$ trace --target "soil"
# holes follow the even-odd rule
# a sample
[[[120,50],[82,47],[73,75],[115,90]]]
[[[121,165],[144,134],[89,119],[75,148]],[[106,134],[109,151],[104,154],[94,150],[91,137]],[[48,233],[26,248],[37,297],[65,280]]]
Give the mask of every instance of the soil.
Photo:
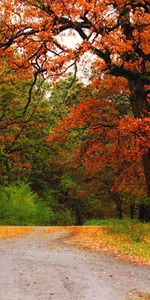
[[[141,299],[150,300],[150,267],[136,265],[120,261],[116,258],[107,254],[101,253],[96,254],[83,251],[66,244],[65,240],[67,233],[64,231],[50,235],[43,235],[44,228],[39,227],[33,232],[20,238],[0,240],[0,300],[90,300],[124,300]]]

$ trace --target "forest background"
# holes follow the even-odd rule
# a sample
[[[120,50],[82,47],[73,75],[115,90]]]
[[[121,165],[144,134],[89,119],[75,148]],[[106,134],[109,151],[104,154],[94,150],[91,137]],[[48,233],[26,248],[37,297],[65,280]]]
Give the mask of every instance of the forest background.
[[[90,219],[121,218],[127,217],[138,219],[145,222],[150,220],[150,157],[149,78],[149,1],[128,1],[124,0],[102,1],[69,1],[65,2],[61,1],[19,1],[0,1],[1,13],[0,52],[0,107],[1,111],[0,120],[0,153],[1,157],[0,220],[1,225],[78,225],[87,224]],[[73,48],[65,44],[65,39],[76,34],[80,37],[80,41]],[[78,77],[78,65],[84,69],[84,75],[86,83]],[[85,56],[91,61],[85,63]]]

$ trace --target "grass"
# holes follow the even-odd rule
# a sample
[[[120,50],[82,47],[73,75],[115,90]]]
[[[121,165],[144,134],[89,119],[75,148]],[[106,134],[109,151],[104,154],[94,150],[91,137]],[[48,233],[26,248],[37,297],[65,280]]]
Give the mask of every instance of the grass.
[[[80,227],[75,227],[72,230],[72,239],[69,241],[74,245],[94,251],[100,251],[102,250],[113,253],[117,255],[122,259],[132,261],[141,264],[145,264],[150,265],[150,224],[142,224],[136,220],[126,219],[122,220],[112,219],[107,220],[92,220],[85,223],[86,226]]]
[[[117,225],[121,225],[136,224],[141,224],[138,220],[134,219],[124,218],[126,219],[92,219],[85,222],[84,225],[95,226],[102,226]]]

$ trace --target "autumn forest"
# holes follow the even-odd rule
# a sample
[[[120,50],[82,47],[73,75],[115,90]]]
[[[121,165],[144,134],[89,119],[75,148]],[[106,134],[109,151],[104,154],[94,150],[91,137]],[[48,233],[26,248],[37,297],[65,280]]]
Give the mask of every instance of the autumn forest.
[[[52,0],[0,0],[0,182],[0,225],[82,225],[94,220],[113,218],[122,219],[126,218],[137,219],[142,222],[150,222],[150,29],[149,0]]]

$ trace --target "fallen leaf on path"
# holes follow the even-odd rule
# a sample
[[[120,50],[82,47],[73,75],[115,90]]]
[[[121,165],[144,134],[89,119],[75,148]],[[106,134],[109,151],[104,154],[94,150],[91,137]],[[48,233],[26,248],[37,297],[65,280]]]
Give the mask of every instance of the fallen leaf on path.
[[[29,226],[0,226],[0,239],[14,238],[30,233],[33,229],[35,227]]]

